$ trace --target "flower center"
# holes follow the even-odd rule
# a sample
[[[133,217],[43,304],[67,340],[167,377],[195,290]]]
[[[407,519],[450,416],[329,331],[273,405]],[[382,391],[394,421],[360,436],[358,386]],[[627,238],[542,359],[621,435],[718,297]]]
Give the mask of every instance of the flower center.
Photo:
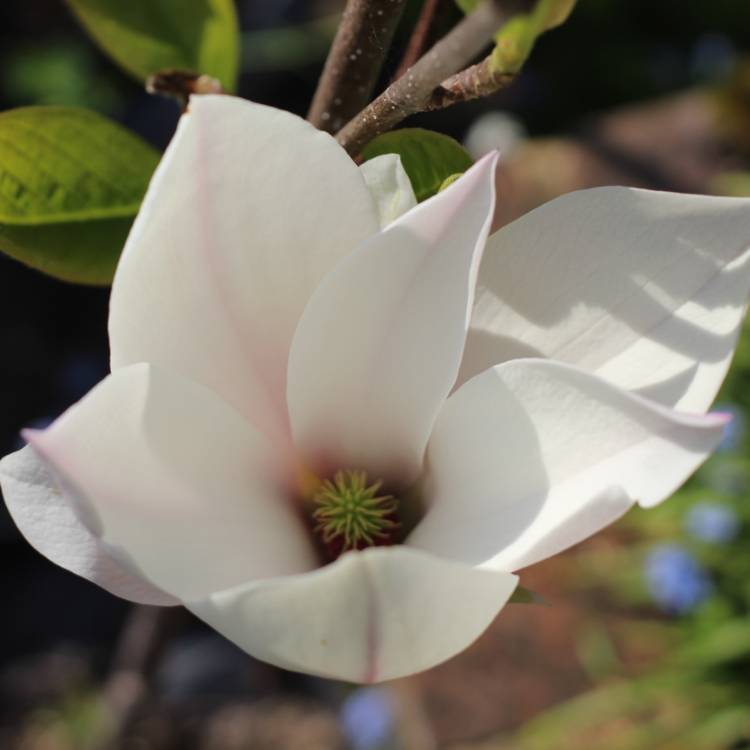
[[[316,507],[311,515],[316,523],[314,530],[326,545],[340,546],[342,552],[387,543],[400,524],[395,520],[399,501],[390,494],[380,494],[382,480],[369,484],[366,472],[346,470],[336,472],[332,480],[324,480],[317,489],[313,497],[313,502]]]

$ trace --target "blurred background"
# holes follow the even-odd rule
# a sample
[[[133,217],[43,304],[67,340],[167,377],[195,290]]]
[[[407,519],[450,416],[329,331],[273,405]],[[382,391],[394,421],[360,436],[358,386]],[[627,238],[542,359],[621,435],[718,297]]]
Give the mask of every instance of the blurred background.
[[[721,449],[674,499],[649,513],[634,511],[614,527],[570,552],[522,572],[522,584],[542,596],[543,603],[510,605],[471,649],[426,674],[366,689],[290,674],[254,661],[182,611],[158,612],[129,605],[42,559],[22,539],[0,507],[0,589],[5,616],[0,620],[0,750],[285,750],[414,750],[671,749],[738,750],[750,746],[750,443],[746,428],[750,406],[750,328],[719,400],[736,417]],[[581,0],[568,23],[542,37],[514,86],[494,97],[409,121],[453,135],[477,155],[498,146],[505,157],[498,180],[503,222],[559,194],[582,187],[614,183],[680,191],[750,196],[750,3],[737,0]],[[45,425],[107,374],[107,290],[66,285],[0,256],[0,456],[18,447],[21,427]],[[83,105],[107,114],[163,149],[179,117],[175,103],[147,95],[97,50],[59,0],[7,0],[0,5],[0,109],[35,104]],[[240,95],[305,114],[343,4],[342,0],[239,0],[244,43]],[[383,75],[384,85],[395,70],[422,0],[412,0]],[[451,0],[443,1],[434,33],[447,29],[459,17]]]

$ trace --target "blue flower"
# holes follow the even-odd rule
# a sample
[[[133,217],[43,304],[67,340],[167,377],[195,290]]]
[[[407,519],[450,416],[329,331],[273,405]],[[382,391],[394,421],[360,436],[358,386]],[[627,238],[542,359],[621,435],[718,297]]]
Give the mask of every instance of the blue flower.
[[[645,574],[648,588],[652,598],[661,609],[670,614],[685,614],[693,610],[712,593],[712,585],[707,573],[693,556],[681,546],[674,544],[665,544],[654,547],[649,553],[645,562]]]
[[[354,691],[345,701],[341,708],[340,719],[343,731],[354,750],[374,750],[384,745],[392,736],[395,722],[392,704],[386,691],[380,688],[363,688]]]
[[[727,543],[736,538],[740,530],[740,520],[734,511],[726,505],[714,502],[701,502],[691,508],[685,518],[685,529],[695,538],[705,542],[716,543]]]

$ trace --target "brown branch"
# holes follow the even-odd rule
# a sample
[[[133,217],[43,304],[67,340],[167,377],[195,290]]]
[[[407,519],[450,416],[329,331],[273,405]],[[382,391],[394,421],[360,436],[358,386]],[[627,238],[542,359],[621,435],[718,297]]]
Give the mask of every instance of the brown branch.
[[[150,678],[169,639],[180,627],[187,613],[180,607],[168,607],[136,605],[131,610],[122,628],[112,661],[111,671],[102,688],[102,696],[108,711],[108,720],[101,730],[101,735],[94,744],[97,750],[110,750],[115,739],[126,729],[129,719],[148,694]]]
[[[506,18],[498,0],[485,0],[476,10],[462,20],[444,37],[435,44],[422,58],[343,128],[337,135],[337,140],[351,155],[356,156],[368,142],[378,135],[391,129],[406,117],[425,110],[429,107],[433,93],[442,83],[476,57],[487,45]]]
[[[516,78],[515,74],[493,70],[490,57],[486,57],[483,61],[464,70],[443,81],[433,92],[425,109],[429,111],[446,108],[455,104],[490,95],[507,86]]]
[[[427,46],[428,39],[430,32],[440,0],[425,0],[408,45],[401,61],[393,78],[396,80],[403,76],[418,60],[423,54]]]
[[[310,108],[307,119],[318,128],[334,133],[366,105],[372,94],[407,0],[348,0],[345,10]]]

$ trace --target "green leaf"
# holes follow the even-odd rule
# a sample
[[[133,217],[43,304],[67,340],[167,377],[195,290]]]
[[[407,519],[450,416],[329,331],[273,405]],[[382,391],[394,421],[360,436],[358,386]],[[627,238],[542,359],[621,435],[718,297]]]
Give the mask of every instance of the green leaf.
[[[239,64],[239,32],[233,0],[67,0],[71,8],[99,46],[129,73],[141,80],[161,70],[173,68],[190,70],[207,74],[220,80],[226,91],[235,91]]]
[[[362,155],[364,161],[388,153],[397,153],[401,158],[402,164],[411,181],[417,200],[422,201],[437,193],[444,181],[455,173],[463,172],[472,165],[472,159],[463,147],[455,140],[445,135],[427,130],[416,128],[388,132],[373,139],[364,149]]]
[[[158,152],[122,127],[91,111],[65,107],[30,107],[0,113],[0,250],[32,267],[62,279],[81,283],[106,284],[111,280],[117,260],[128,231],[159,158]]]
[[[16,109],[0,114],[0,223],[32,225],[79,220],[133,216],[139,207],[145,189],[159,159],[158,152],[138,137],[104,117],[86,109],[72,107],[41,106]]]
[[[106,285],[111,283],[115,268],[132,222],[132,218],[121,218],[36,226],[17,226],[0,224],[0,251],[42,272],[59,279],[79,284]]]

